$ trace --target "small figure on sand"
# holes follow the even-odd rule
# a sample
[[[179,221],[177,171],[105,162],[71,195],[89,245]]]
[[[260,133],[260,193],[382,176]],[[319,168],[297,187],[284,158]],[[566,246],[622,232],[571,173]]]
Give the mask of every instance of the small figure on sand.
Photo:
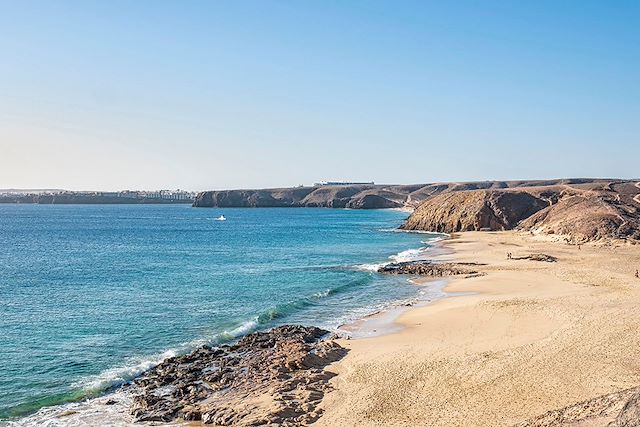
[[[578,246],[578,250],[581,250],[581,246],[580,243]]]
[[[640,278],[639,270],[637,268],[635,272],[635,277],[638,278]]]
[[[508,252],[507,255],[507,259],[512,259],[512,253]]]

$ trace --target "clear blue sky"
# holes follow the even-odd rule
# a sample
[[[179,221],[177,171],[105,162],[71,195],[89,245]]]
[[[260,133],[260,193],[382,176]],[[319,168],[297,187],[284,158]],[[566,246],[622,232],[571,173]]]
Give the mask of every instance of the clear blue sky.
[[[640,152],[640,1],[466,1],[462,2],[356,1],[30,1],[0,0],[0,187],[48,187],[78,189],[171,188],[195,189],[286,186],[326,179],[365,180],[388,183],[567,177],[639,177]]]

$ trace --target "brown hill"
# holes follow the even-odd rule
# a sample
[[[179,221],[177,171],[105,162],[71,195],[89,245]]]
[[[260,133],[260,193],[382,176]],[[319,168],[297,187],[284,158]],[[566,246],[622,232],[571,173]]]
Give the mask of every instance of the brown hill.
[[[536,185],[529,183],[516,185],[512,182],[511,187],[501,188],[493,185],[487,189],[454,192],[450,187],[441,194],[430,197],[417,208],[402,227],[403,229],[448,232],[479,230],[504,230],[516,228],[538,234],[557,235],[566,241],[574,243],[609,239],[640,240],[640,184],[631,181],[573,180],[560,184],[549,181]]]
[[[206,191],[199,194],[193,205],[197,207],[318,207],[363,209],[407,207],[416,210],[401,228],[409,230],[420,230],[450,232],[487,229],[492,230],[506,230],[518,227],[538,234],[557,235],[570,242],[580,242],[613,238],[617,239],[640,240],[640,185],[633,181],[602,179],[559,179],[531,181],[489,181],[403,185],[345,185],[249,190]]]
[[[572,193],[567,193],[554,204],[524,220],[520,225],[521,229],[544,234],[554,234],[564,236],[566,240],[575,243],[612,238],[617,239],[640,240],[640,221],[639,204],[633,201],[625,202],[621,194],[612,190],[610,191],[583,191]]]
[[[344,185],[266,189],[206,191],[199,193],[193,205],[197,207],[296,207],[373,208],[416,207],[422,202],[433,196],[443,193],[483,189],[519,189],[559,185],[568,185],[585,187],[599,186],[610,182],[606,180],[590,179],[560,179],[558,180],[532,181],[486,181],[455,183],[441,183],[402,185]]]
[[[523,191],[483,190],[444,193],[432,197],[419,206],[402,227],[407,230],[424,230],[448,233],[462,231],[469,231],[486,229],[493,230],[506,230],[514,228],[520,221],[549,206],[548,202]]]

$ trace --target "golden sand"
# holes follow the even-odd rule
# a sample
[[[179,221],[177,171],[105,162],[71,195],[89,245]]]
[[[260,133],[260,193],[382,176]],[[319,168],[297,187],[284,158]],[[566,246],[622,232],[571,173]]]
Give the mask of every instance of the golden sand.
[[[468,232],[442,243],[446,254],[439,257],[443,261],[486,263],[478,269],[488,274],[480,277],[450,279],[446,291],[474,293],[448,298],[427,306],[408,310],[396,320],[404,328],[397,333],[371,338],[340,341],[351,352],[331,368],[339,375],[333,380],[336,389],[325,397],[322,406],[325,411],[317,426],[495,426],[512,425],[543,413],[601,395],[640,385],[640,280],[634,277],[635,270],[640,267],[640,245],[584,245],[580,248],[516,232],[479,233]],[[507,251],[516,257],[539,252],[558,257],[556,263],[507,259]]]

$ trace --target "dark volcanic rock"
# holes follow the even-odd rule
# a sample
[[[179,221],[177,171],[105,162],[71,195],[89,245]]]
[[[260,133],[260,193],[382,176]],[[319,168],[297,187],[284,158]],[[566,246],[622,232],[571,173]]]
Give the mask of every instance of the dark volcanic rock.
[[[346,355],[346,350],[332,340],[322,339],[328,332],[319,328],[298,326],[281,326],[266,332],[258,332],[246,336],[233,345],[216,348],[204,346],[187,355],[168,359],[139,378],[130,386],[135,399],[130,411],[137,421],[147,421],[200,420],[204,423],[225,426],[247,426],[267,424],[288,426],[309,424],[320,416],[320,410],[316,407],[329,387],[328,380],[333,376],[322,368]]]
[[[557,258],[553,256],[545,254],[531,254],[531,255],[515,257],[510,258],[513,260],[528,260],[544,262],[556,262]]]
[[[436,276],[467,275],[477,275],[481,273],[471,268],[469,268],[479,264],[464,263],[433,263],[429,261],[407,261],[409,262],[394,263],[388,264],[378,269],[378,273],[391,274],[408,274],[413,275]]]

